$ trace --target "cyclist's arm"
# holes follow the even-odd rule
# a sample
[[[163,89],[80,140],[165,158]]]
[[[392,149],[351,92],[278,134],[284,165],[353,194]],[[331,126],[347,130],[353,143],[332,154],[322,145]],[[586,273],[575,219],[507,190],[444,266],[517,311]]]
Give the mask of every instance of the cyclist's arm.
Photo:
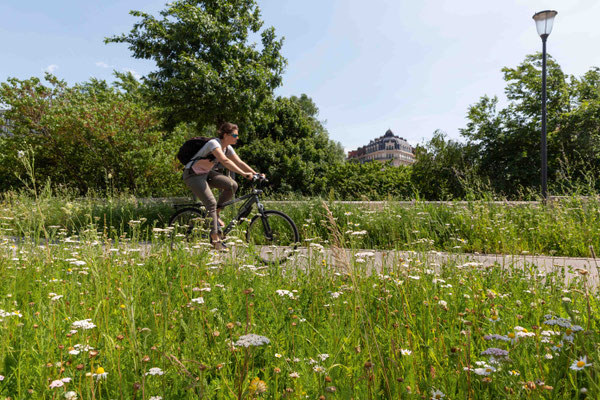
[[[241,160],[237,154],[232,152],[232,153],[229,157],[229,159],[235,163],[241,170],[252,173],[252,174],[256,174],[258,173],[254,170],[244,162]]]
[[[223,153],[222,149],[219,147],[212,151],[212,153],[219,162],[226,168],[231,171],[241,175],[251,180],[254,174],[251,172],[243,170],[239,167]]]

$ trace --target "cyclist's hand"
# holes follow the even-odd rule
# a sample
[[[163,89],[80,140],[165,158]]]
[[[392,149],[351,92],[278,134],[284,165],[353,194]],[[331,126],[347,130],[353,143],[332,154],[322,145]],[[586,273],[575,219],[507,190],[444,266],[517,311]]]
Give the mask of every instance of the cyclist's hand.
[[[250,180],[252,180],[254,178],[254,174],[251,172],[247,172],[243,174],[244,177]]]
[[[257,173],[253,175],[253,181],[258,182],[268,182],[264,174],[258,173]]]

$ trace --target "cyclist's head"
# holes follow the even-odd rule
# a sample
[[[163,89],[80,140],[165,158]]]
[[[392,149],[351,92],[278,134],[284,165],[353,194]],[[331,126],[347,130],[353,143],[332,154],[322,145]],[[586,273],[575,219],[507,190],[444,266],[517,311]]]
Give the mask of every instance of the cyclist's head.
[[[218,131],[219,137],[221,139],[223,139],[225,134],[231,134],[238,131],[238,125],[227,122],[224,122],[220,127]]]

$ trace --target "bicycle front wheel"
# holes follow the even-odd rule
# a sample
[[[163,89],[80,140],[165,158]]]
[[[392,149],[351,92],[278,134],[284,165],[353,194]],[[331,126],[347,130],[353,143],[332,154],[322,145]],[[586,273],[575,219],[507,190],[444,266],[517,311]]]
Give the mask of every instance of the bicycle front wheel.
[[[282,212],[271,210],[267,210],[263,215],[259,214],[254,216],[249,225],[246,235],[247,242],[251,245],[255,246],[260,260],[267,264],[275,264],[280,263],[288,258],[298,246],[300,239],[297,227],[291,218]]]
[[[196,243],[203,239],[208,240],[208,231],[206,217],[206,211],[202,209],[191,207],[178,210],[171,218],[168,225],[171,227],[171,247],[173,247],[175,243],[185,241],[191,244]]]

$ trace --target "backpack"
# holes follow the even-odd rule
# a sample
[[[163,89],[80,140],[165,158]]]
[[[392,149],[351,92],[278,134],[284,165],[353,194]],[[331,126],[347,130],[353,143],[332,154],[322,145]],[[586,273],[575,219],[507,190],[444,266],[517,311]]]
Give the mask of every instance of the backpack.
[[[198,151],[209,141],[213,139],[208,137],[193,137],[182,144],[176,156],[183,165],[187,165],[193,158]],[[214,155],[210,154],[203,158],[210,160],[214,160]]]

